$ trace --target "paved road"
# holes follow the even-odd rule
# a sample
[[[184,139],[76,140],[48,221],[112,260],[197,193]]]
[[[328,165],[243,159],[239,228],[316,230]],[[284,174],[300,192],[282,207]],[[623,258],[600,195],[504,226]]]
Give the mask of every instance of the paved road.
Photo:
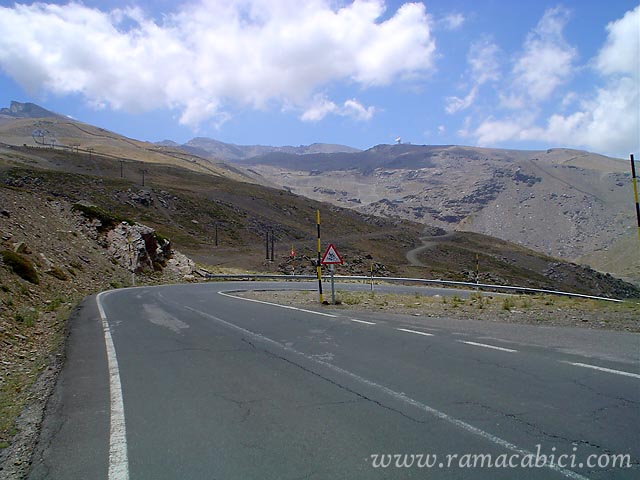
[[[437,245],[443,240],[454,237],[457,233],[455,232],[450,232],[442,235],[421,237],[420,239],[422,243],[422,245],[411,250],[406,253],[407,260],[411,265],[423,267],[427,266],[419,259],[420,255],[425,251],[431,249]]]
[[[85,300],[72,322],[66,361],[49,406],[29,479],[217,479],[550,478],[638,478],[640,454],[640,335],[379,314],[321,308],[293,309],[237,298],[232,291],[247,288],[301,288],[297,284],[234,283],[230,282],[118,290]],[[586,463],[613,463],[606,454],[630,455],[631,468],[589,468]],[[488,461],[517,465],[543,464],[552,455],[566,467],[516,468],[486,467]]]

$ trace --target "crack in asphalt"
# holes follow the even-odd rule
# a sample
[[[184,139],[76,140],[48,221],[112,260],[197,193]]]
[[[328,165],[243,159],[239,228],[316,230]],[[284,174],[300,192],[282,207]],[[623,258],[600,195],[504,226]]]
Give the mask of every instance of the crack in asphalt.
[[[481,358],[474,358],[475,362],[480,365],[484,366],[488,366],[500,369],[508,370],[513,372],[520,376],[528,376],[536,380],[541,382],[545,382],[545,380],[539,376],[531,372],[523,370],[511,365],[506,365],[490,361],[479,359]]]
[[[576,379],[571,382],[580,387],[585,389],[594,394],[608,399],[632,405],[633,406],[640,406],[640,402],[632,400],[622,397],[613,396],[603,392],[599,391],[592,387]]]
[[[305,408],[321,407],[328,406],[341,405],[361,403],[362,399],[355,399],[357,400],[334,401],[321,402],[298,405],[296,408],[300,409]]]
[[[242,338],[243,341],[253,346],[253,348],[266,354],[274,358],[284,362],[321,379],[351,394],[356,396],[360,399],[374,404],[379,407],[397,414],[417,424],[425,424],[426,420],[420,420],[387,405],[386,405],[379,401],[371,398],[349,387],[331,379],[313,370],[283,356],[270,351],[268,349],[256,347],[251,341],[244,338]]]
[[[593,448],[603,452],[609,455],[615,455],[615,453],[609,449],[601,445],[585,440],[577,440],[555,434],[550,433],[546,431],[541,427],[533,423],[520,418],[520,415],[523,415],[527,412],[519,413],[506,413],[488,405],[483,404],[479,402],[466,401],[464,402],[456,402],[456,404],[463,405],[468,405],[480,408],[488,411],[495,415],[512,420],[524,426],[534,433],[551,439],[563,441],[571,444],[575,446],[584,446]],[[640,462],[636,460],[632,460],[632,466],[640,466]]]

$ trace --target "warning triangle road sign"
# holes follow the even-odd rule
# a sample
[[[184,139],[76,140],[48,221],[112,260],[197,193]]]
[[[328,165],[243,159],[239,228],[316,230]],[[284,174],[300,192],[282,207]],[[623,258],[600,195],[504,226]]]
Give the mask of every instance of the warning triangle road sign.
[[[343,264],[343,260],[333,244],[329,244],[321,260],[321,264]]]

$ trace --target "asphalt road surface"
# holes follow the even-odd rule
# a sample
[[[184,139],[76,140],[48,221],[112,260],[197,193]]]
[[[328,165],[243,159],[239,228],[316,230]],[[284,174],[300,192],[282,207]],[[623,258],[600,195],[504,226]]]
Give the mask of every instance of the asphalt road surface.
[[[116,290],[86,299],[71,322],[66,361],[50,401],[29,478],[72,480],[306,479],[451,478],[585,479],[640,478],[640,335],[634,334],[357,312],[319,306],[307,309],[286,308],[236,297],[233,291],[255,288],[313,288],[313,284],[229,282]]]

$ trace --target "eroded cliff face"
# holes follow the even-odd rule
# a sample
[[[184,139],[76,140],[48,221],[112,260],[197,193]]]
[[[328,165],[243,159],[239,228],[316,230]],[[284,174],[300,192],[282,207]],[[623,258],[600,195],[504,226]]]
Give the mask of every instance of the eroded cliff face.
[[[171,255],[171,244],[169,240],[158,236],[154,229],[140,224],[131,225],[125,222],[121,222],[114,228],[108,231],[104,237],[103,241],[108,252],[120,265],[136,273],[160,271],[165,267]]]

